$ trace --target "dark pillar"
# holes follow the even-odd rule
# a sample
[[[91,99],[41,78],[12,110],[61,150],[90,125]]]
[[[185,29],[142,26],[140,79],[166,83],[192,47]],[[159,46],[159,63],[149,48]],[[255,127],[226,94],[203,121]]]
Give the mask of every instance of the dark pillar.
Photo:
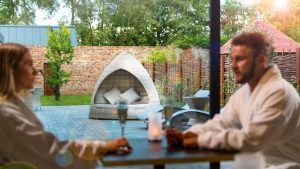
[[[212,169],[220,169],[220,162],[210,162],[209,164],[209,168]]]
[[[165,169],[165,165],[154,165],[154,167],[152,168],[157,169]]]
[[[219,113],[220,107],[220,0],[210,0],[210,113],[211,119],[215,114]]]

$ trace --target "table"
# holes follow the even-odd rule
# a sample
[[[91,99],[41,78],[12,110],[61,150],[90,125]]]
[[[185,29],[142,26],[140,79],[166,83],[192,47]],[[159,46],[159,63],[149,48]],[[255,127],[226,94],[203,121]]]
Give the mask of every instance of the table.
[[[154,169],[164,169],[165,164],[172,163],[179,163],[202,162],[210,162],[210,169],[220,169],[220,161],[224,161],[233,160],[233,155],[238,152],[226,151],[219,151],[207,150],[195,149],[173,148],[168,148],[166,142],[164,138],[162,142],[151,142],[146,138],[137,138],[135,139],[128,139],[129,143],[133,149],[133,153],[121,155],[117,154],[108,154],[104,156],[101,160],[104,166],[118,166],[141,165],[145,165],[150,164],[154,166]]]

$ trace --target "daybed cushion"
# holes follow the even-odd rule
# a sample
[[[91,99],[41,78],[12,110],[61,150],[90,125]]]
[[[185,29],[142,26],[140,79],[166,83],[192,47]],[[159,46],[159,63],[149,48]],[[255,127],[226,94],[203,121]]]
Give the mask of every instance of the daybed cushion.
[[[120,98],[120,94],[121,94],[118,88],[115,87],[109,90],[110,91],[105,92],[103,96],[104,96],[104,98],[108,100],[110,104],[116,104],[117,102]]]
[[[126,91],[120,95],[120,97],[127,100],[128,104],[130,104],[140,99],[140,98],[139,94],[135,91],[133,87],[130,88]]]
[[[104,97],[104,94],[105,90],[103,89],[99,89],[96,94],[95,98],[95,102],[96,104],[107,103],[107,102]]]

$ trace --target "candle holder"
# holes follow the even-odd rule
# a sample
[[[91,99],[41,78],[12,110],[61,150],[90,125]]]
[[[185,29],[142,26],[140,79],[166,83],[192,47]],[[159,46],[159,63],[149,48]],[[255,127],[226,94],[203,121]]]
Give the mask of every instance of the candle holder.
[[[148,137],[149,141],[161,141],[162,139],[162,113],[160,112],[151,112],[153,113],[149,113],[148,118],[149,125],[148,126]]]

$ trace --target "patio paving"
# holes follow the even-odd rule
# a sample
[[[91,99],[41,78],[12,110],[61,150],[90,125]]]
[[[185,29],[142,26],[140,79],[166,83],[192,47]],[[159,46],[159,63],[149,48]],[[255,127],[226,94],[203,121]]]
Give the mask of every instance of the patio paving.
[[[120,137],[121,133],[119,122],[116,120],[96,120],[88,119],[89,105],[82,105],[80,106],[44,106],[39,110],[35,112],[45,126],[45,129],[51,132],[56,135],[59,139],[63,140],[72,139],[85,139],[94,140],[98,139],[103,140],[108,140]],[[147,130],[143,121],[131,120],[127,121],[125,129],[125,136],[128,138],[147,138]],[[172,164],[166,165],[166,169],[184,169],[188,168],[193,169],[208,169],[208,163],[189,163],[187,164]],[[99,165],[98,169],[102,168],[109,169],[150,169],[153,167],[149,165],[138,166],[122,167],[104,167],[99,161]],[[221,169],[232,169],[232,162],[221,162]]]

